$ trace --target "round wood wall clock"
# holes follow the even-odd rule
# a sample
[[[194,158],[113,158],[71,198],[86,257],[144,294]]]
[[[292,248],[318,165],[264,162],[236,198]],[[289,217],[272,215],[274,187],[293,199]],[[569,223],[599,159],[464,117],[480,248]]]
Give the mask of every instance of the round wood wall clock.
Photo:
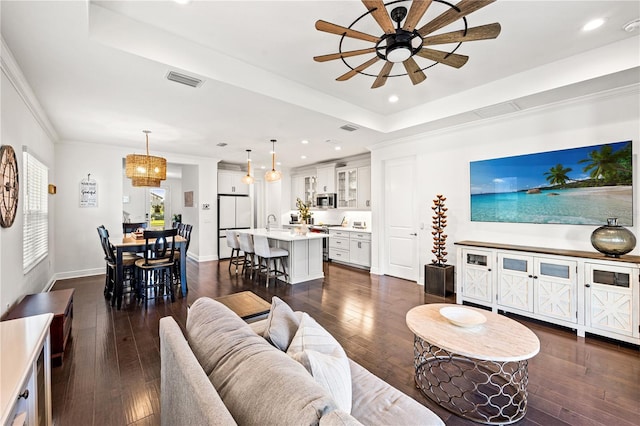
[[[0,226],[7,228],[13,224],[17,210],[19,194],[19,178],[17,161],[14,149],[8,145],[1,145],[0,150]]]

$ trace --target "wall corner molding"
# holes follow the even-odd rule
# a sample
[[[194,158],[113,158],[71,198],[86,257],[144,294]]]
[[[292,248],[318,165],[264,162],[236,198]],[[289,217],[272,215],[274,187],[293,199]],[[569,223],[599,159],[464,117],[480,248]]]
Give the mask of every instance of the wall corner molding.
[[[2,71],[7,77],[16,90],[23,101],[37,122],[49,138],[55,143],[59,141],[58,134],[49,120],[45,112],[34,93],[3,38],[1,38],[0,59],[0,67]]]

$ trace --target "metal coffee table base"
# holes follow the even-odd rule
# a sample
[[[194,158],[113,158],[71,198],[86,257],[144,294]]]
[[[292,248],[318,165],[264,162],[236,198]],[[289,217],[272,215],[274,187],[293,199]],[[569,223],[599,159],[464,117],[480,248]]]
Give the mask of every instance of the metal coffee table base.
[[[521,419],[526,414],[528,377],[527,360],[502,362],[475,359],[451,353],[415,336],[414,343],[414,360],[416,384],[423,394],[444,408],[459,416],[484,424],[511,424]]]

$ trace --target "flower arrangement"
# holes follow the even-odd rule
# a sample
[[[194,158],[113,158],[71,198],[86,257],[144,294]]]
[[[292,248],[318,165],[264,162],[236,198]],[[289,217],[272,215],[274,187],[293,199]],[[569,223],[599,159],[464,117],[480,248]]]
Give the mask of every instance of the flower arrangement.
[[[296,202],[296,206],[298,210],[300,215],[300,219],[305,223],[307,223],[310,218],[311,220],[311,217],[313,213],[309,211],[309,206],[303,202],[300,198],[297,198]]]

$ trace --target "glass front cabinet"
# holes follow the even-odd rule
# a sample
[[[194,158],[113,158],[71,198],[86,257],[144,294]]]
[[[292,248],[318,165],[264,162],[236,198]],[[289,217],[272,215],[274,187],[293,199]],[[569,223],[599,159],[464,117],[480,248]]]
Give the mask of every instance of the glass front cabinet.
[[[457,303],[479,304],[490,308],[495,312],[510,312],[567,327],[576,331],[580,337],[587,333],[596,334],[640,345],[640,293],[639,289],[640,271],[640,256],[626,256],[616,259],[608,258],[598,253],[571,251],[563,255],[561,250],[527,247],[531,251],[517,250],[518,246],[473,242],[456,242],[458,267],[456,289]]]

